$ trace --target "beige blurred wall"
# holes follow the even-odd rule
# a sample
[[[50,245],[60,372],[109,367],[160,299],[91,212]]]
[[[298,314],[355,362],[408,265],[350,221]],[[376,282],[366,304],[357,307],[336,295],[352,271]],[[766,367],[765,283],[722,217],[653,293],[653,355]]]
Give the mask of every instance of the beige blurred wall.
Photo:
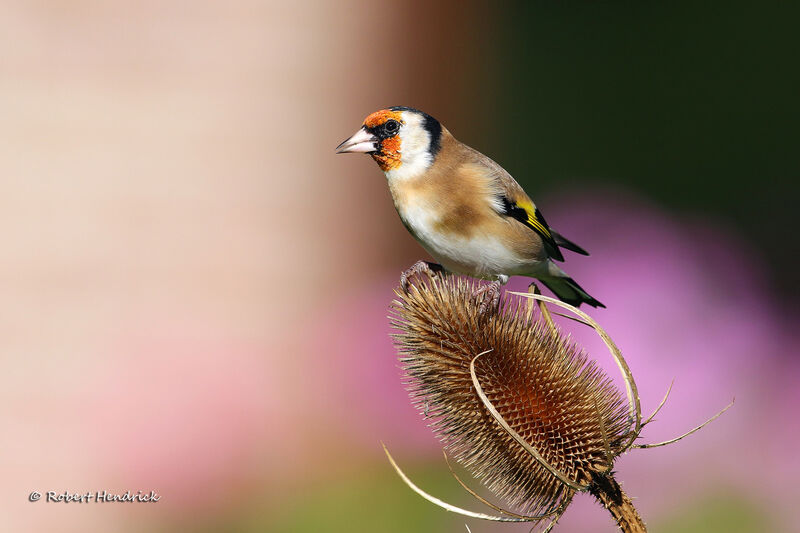
[[[363,2],[41,2],[4,2],[0,10],[0,334],[0,472],[0,529],[7,531],[63,530],[126,530],[125,515],[157,522],[179,508],[211,513],[231,500],[232,486],[266,486],[290,476],[305,440],[294,423],[327,400],[298,389],[304,368],[320,354],[304,353],[312,308],[335,311],[336,298],[388,270],[397,271],[421,254],[396,220],[382,176],[367,158],[333,156],[333,149],[370,112],[385,105],[409,104],[457,117],[461,102],[478,90],[469,81],[468,67],[444,59],[471,40],[449,38],[475,24],[476,16],[440,5]],[[91,490],[103,488],[171,490],[163,505],[130,511],[110,506],[91,509],[25,501],[30,489]]]

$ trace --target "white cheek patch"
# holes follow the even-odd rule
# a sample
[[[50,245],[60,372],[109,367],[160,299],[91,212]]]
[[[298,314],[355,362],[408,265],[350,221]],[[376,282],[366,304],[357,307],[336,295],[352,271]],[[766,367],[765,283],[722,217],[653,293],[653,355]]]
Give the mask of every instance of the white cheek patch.
[[[419,175],[429,168],[433,159],[429,151],[431,141],[430,136],[422,123],[423,119],[417,114],[409,112],[403,112],[402,118],[405,123],[400,132],[400,149],[401,163],[397,168],[389,170],[385,173],[388,179],[408,179]]]

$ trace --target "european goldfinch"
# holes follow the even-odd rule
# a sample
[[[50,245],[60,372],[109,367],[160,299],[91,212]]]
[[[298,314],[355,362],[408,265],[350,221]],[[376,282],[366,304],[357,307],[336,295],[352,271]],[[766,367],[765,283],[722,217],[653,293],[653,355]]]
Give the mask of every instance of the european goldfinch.
[[[419,262],[411,271],[433,267],[478,278],[491,280],[495,298],[499,298],[499,286],[506,283],[511,275],[537,278],[563,301],[578,306],[582,303],[595,307],[606,307],[585,291],[554,262],[565,260],[559,247],[584,255],[588,253],[550,228],[538,208],[510,174],[488,157],[458,141],[434,117],[413,108],[398,106],[371,113],[357,132],[337,147],[336,153],[365,153],[371,155],[385,175],[397,212],[408,231],[441,266]]]

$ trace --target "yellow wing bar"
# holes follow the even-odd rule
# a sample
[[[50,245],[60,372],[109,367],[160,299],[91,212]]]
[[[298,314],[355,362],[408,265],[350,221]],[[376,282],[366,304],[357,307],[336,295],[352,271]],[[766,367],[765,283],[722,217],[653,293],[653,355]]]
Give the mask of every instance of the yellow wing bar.
[[[530,203],[526,201],[516,202],[516,206],[524,210],[527,216],[527,223],[531,226],[538,232],[548,238],[552,238],[550,231],[537,209]]]
[[[513,202],[505,196],[501,198],[503,204],[504,214],[519,221],[537,233],[542,239],[545,249],[551,258],[562,262],[564,259],[545,220],[539,211],[532,203],[526,200],[518,202]]]

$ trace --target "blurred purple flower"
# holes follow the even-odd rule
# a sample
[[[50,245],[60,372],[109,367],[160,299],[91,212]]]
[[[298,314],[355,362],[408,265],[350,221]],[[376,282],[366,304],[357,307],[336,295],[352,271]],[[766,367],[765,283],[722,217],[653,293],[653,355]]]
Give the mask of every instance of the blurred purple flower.
[[[244,488],[263,483],[265,473],[282,471],[276,456],[289,457],[292,434],[286,417],[279,409],[282,384],[272,378],[265,356],[267,347],[218,336],[198,327],[196,331],[180,332],[175,328],[162,332],[154,331],[121,340],[119,349],[111,349],[107,366],[99,372],[101,383],[91,389],[86,424],[91,430],[94,452],[106,475],[107,488],[156,490],[163,498],[165,509],[188,511],[189,520],[225,509],[234,504]]]
[[[330,400],[324,407],[332,427],[339,427],[339,437],[359,447],[359,454],[371,453],[378,457],[384,455],[378,443],[381,439],[396,450],[441,453],[437,441],[415,408],[410,404],[408,395],[401,382],[402,375],[391,337],[392,330],[387,317],[389,304],[400,273],[367,286],[363,292],[353,294],[341,304],[336,315],[329,317],[323,331],[313,339],[321,346],[315,352],[334,354],[315,365],[316,378]]]

